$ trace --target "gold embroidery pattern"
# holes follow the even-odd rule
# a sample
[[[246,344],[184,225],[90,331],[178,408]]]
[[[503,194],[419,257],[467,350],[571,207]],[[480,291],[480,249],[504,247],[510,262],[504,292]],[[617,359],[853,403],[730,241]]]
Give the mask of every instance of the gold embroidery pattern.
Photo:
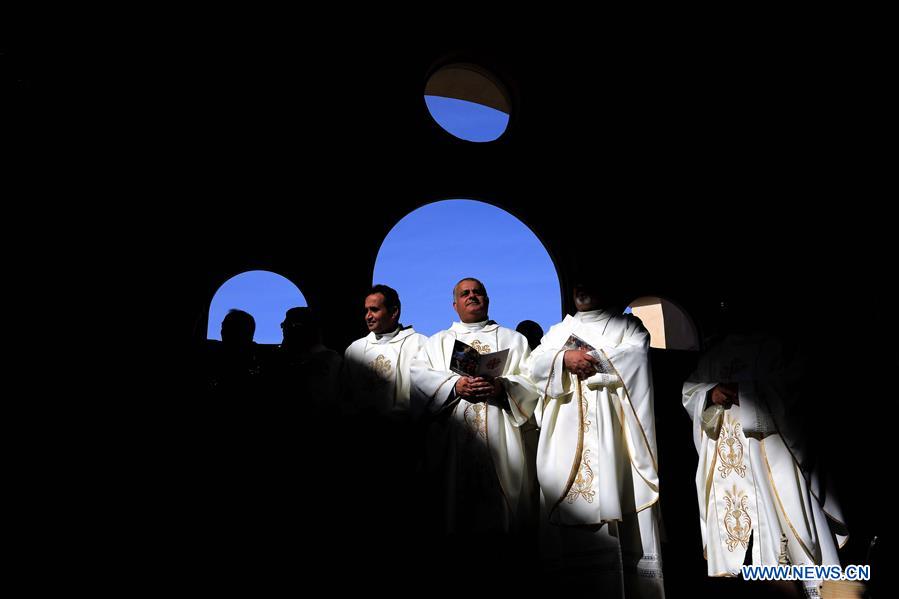
[[[717,452],[722,464],[717,468],[721,475],[722,479],[727,478],[731,471],[736,472],[740,477],[745,478],[746,472],[746,466],[744,463],[744,450],[743,445],[739,439],[739,435],[741,432],[741,424],[729,418],[722,425],[719,440],[717,446]]]
[[[472,435],[477,434],[486,440],[487,436],[486,421],[486,405],[482,403],[471,404],[466,407],[463,415],[465,422],[469,425],[469,429]]]
[[[594,478],[594,474],[589,464],[589,456],[590,450],[588,449],[583,453],[579,471],[577,477],[568,494],[567,499],[568,503],[574,503],[581,495],[588,503],[592,503],[596,492],[592,489],[592,485]]]
[[[480,354],[486,354],[491,353],[491,348],[489,345],[480,343],[478,340],[474,340],[470,345]]]
[[[589,428],[592,423],[588,418],[588,408],[589,406],[586,394],[581,394],[582,413],[583,423],[583,428],[584,432],[588,432]]]
[[[726,508],[724,519],[724,523],[728,538],[726,542],[729,551],[733,552],[739,543],[745,551],[750,540],[752,521],[748,514],[748,507],[749,499],[744,492],[737,489],[735,484],[731,492],[726,491],[724,500]]]
[[[378,355],[378,357],[369,364],[369,369],[381,379],[383,380],[387,380],[391,377],[392,371],[391,361],[383,355]]]

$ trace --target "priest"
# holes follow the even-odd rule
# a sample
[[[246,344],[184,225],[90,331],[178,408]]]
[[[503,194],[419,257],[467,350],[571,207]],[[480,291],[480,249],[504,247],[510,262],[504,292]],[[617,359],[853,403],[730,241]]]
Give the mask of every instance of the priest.
[[[530,357],[528,368],[542,395],[535,412],[540,431],[536,464],[540,490],[540,549],[546,579],[567,590],[616,596],[664,597],[659,537],[659,492],[652,381],[648,357],[649,335],[638,318],[624,314],[599,284],[581,283],[574,286],[573,299],[577,312],[551,328]]]
[[[490,302],[485,286],[475,278],[464,278],[453,288],[453,307],[460,319],[450,327],[431,336],[411,366],[413,409],[427,424],[425,465],[436,481],[441,513],[438,521],[444,532],[471,539],[479,535],[503,535],[526,530],[531,512],[529,492],[533,475],[519,429],[533,412],[539,394],[524,369],[529,353],[528,343],[524,336],[489,319],[488,310]],[[454,345],[458,339],[483,355],[508,350],[501,373],[493,378],[485,376],[465,376],[451,370]]]
[[[416,332],[412,326],[404,326],[400,323],[401,305],[398,293],[389,286],[379,284],[372,287],[366,295],[364,302],[364,317],[369,334],[353,342],[347,349],[344,356],[344,387],[347,394],[345,407],[353,413],[366,413],[400,419],[406,419],[410,408],[411,369],[412,361],[427,340],[426,336]]]
[[[758,565],[794,564],[839,565],[838,547],[846,542],[848,533],[841,511],[827,482],[821,460],[810,450],[803,431],[802,386],[801,371],[778,335],[757,324],[750,326],[732,317],[729,328],[699,359],[698,367],[683,386],[683,404],[693,422],[693,439],[699,457],[695,480],[702,537],[709,577],[739,577],[743,563]],[[821,581],[805,581],[806,595],[818,597]]]

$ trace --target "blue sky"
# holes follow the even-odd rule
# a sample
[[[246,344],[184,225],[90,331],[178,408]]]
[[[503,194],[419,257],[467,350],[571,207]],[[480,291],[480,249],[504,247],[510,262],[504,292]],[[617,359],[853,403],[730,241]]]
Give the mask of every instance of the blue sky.
[[[472,200],[449,200],[429,204],[414,211],[397,223],[384,240],[376,261],[373,282],[387,284],[399,292],[402,303],[402,321],[428,336],[448,327],[457,316],[452,307],[452,288],[460,278],[472,276],[484,282],[490,298],[490,317],[506,327],[515,328],[521,320],[535,320],[546,330],[561,319],[561,298],[557,276],[550,257],[534,234],[514,216],[492,205]],[[250,271],[231,278],[219,290],[212,300],[207,337],[220,340],[220,323],[230,308],[242,309],[252,314],[257,322],[256,343],[279,343],[281,339],[280,324],[288,307],[308,305],[299,289],[285,277],[266,271]],[[359,298],[360,311],[346,316],[361,319],[363,298]],[[458,223],[453,227],[447,227],[447,223]]]
[[[388,284],[399,292],[403,306],[402,321],[428,336],[448,327],[457,317],[452,308],[452,288],[459,279],[470,276],[483,280],[490,297],[490,317],[506,327],[515,328],[522,319],[537,321],[545,330],[561,320],[561,297],[555,268],[541,243],[527,227],[510,214],[489,204],[468,199],[436,202],[417,209],[398,222],[383,241],[375,267],[373,283]],[[283,276],[265,271],[251,271],[233,277],[218,290],[211,303],[207,337],[220,340],[220,322],[230,308],[242,309],[252,314],[257,322],[256,343],[280,343],[281,337],[280,324],[288,307],[307,305],[299,289]],[[497,110],[469,102],[432,96],[424,98],[434,119],[451,133],[468,141],[489,141],[502,135],[510,116]],[[363,298],[359,298],[360,310],[346,317],[361,320]]]
[[[221,340],[220,332],[222,320],[229,310],[233,308],[245,310],[253,316],[256,322],[256,331],[254,339],[257,343],[279,344],[282,339],[280,325],[288,308],[307,305],[306,301],[299,289],[288,279],[280,275],[267,271],[256,270],[242,273],[230,279],[222,285],[216,293],[211,303],[207,333],[207,338]]]
[[[495,140],[504,132],[509,120],[509,115],[495,109],[475,103],[457,99],[426,95],[425,100],[432,117],[446,130],[457,137],[468,141],[479,142],[486,142]]]
[[[457,317],[452,307],[452,288],[459,279],[470,276],[481,280],[486,286],[490,300],[490,317],[506,327],[515,328],[520,321],[527,319],[537,321],[545,330],[561,320],[561,297],[556,271],[548,254],[531,230],[509,213],[486,203],[468,200],[450,200],[429,204],[407,215],[388,234],[379,252],[374,273],[375,282],[389,285],[398,291],[403,305],[402,320],[404,324],[413,324],[418,331],[430,335],[449,326]]]

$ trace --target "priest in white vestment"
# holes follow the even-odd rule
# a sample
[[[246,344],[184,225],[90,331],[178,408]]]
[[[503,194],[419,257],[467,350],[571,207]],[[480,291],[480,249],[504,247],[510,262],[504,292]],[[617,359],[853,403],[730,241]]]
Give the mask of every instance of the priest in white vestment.
[[[460,281],[453,289],[453,305],[460,318],[447,330],[439,332],[430,338],[411,365],[413,411],[429,423],[425,462],[439,482],[443,513],[439,520],[446,533],[462,535],[517,532],[527,527],[531,509],[528,491],[531,487],[532,476],[519,427],[527,422],[539,395],[523,369],[530,350],[524,336],[488,319],[489,299],[484,285],[476,279],[467,278]],[[502,375],[492,378],[462,376],[449,369],[455,340],[463,341],[482,355],[509,349]]]
[[[804,444],[794,414],[798,415],[796,393],[792,388],[793,370],[785,358],[779,341],[763,333],[730,334],[700,357],[697,370],[683,386],[683,403],[693,422],[693,436],[699,459],[695,482],[699,505],[700,525],[709,576],[737,577],[744,561],[758,565],[791,564],[840,565],[837,548],[846,542],[848,534],[841,512]],[[816,589],[805,588],[811,596]]]
[[[595,284],[577,284],[573,300],[578,311],[550,329],[530,357],[528,368],[542,395],[535,412],[540,430],[537,453],[537,473],[540,486],[540,549],[546,577],[567,590],[594,596],[664,597],[659,536],[659,491],[651,373],[648,359],[649,335],[638,318],[608,309]],[[576,344],[568,344],[573,335],[577,338]]]
[[[353,413],[367,413],[403,419],[408,415],[410,405],[411,371],[412,361],[426,342],[427,337],[415,331],[413,327],[400,325],[401,305],[400,298],[395,290],[385,285],[375,285],[365,297],[364,304],[366,325],[370,332],[364,337],[353,342],[347,349],[344,356],[344,388],[346,392],[345,409]]]

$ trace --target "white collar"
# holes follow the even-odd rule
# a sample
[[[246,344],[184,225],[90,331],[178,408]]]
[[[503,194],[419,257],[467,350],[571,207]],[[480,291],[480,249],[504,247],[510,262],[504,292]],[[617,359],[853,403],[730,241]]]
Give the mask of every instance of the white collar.
[[[602,309],[595,310],[580,312],[576,312],[573,318],[578,322],[586,324],[601,322],[610,318],[612,313]]]
[[[482,321],[473,323],[466,323],[458,321],[453,322],[450,329],[462,334],[471,333],[486,332],[495,328],[498,327],[497,323],[491,320]]]
[[[378,334],[372,331],[366,338],[369,343],[376,344],[384,344],[392,342],[402,338],[409,334],[415,332],[411,325],[404,328],[400,323],[397,327],[394,331],[388,333]],[[401,335],[401,333],[406,333],[405,335]]]

